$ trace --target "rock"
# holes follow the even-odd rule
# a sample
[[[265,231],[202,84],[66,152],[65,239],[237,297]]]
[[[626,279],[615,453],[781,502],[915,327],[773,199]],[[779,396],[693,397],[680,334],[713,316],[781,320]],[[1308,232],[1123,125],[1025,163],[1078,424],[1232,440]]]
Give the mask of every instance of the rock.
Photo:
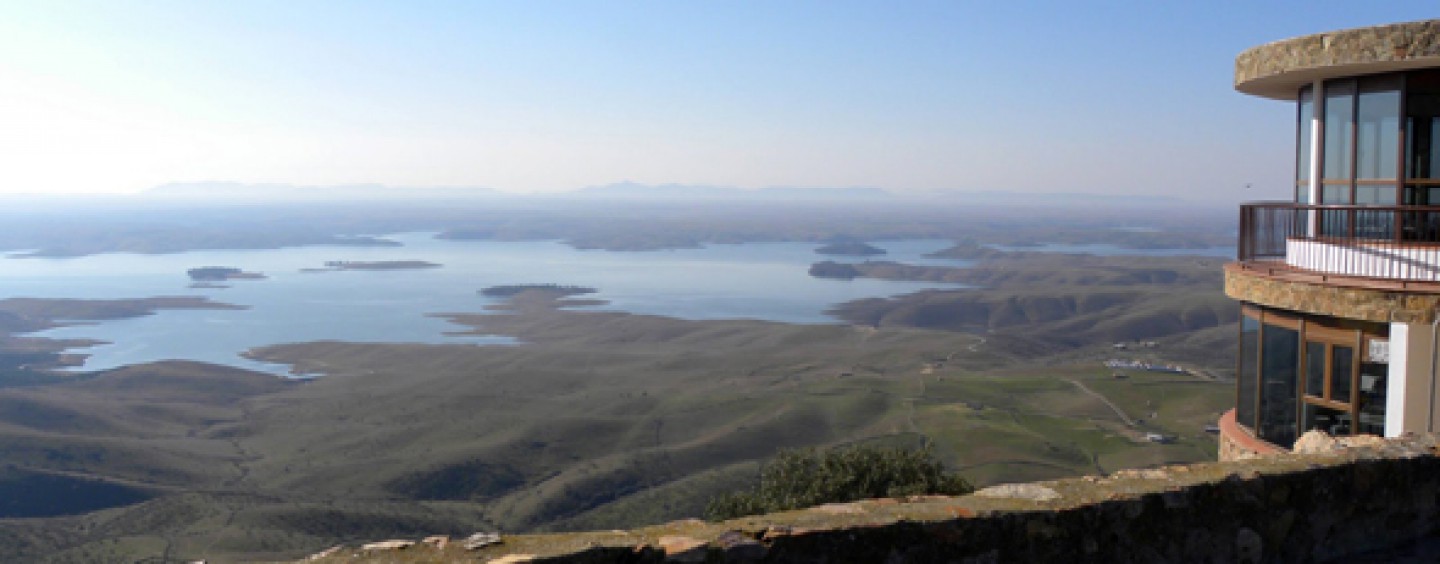
[[[445,535],[436,535],[427,537],[420,541],[422,544],[429,545],[439,550],[443,550],[449,543],[449,537]]]
[[[494,533],[478,532],[473,534],[461,541],[461,546],[466,550],[476,550],[488,546],[503,543],[500,533]]]
[[[390,540],[374,542],[362,545],[360,550],[368,551],[402,550],[414,545],[414,541],[394,539],[396,540]]]
[[[1304,433],[1295,443],[1293,447],[1293,452],[1299,454],[1320,454],[1338,451],[1342,446],[1337,440],[1325,432],[1316,430],[1312,430]]]
[[[1263,540],[1258,533],[1248,528],[1242,528],[1237,532],[1236,543],[1236,562],[1256,564],[1262,562],[1263,552]]]
[[[1171,476],[1165,470],[1157,469],[1128,469],[1116,471],[1113,475],[1115,478],[1128,479],[1139,479],[1162,480],[1167,479]]]
[[[1361,435],[1341,437],[1337,438],[1337,441],[1346,448],[1379,448],[1387,446],[1388,442],[1384,438],[1374,435]]]
[[[793,528],[786,526],[770,526],[761,536],[762,541],[771,542],[779,538],[790,536],[793,534]]]
[[[862,514],[867,513],[860,503],[833,503],[816,506],[811,508],[810,511],[821,513],[836,515],[845,514]]]
[[[336,545],[311,555],[306,558],[305,561],[314,561],[326,558],[336,554],[344,548],[344,545]]]
[[[657,543],[664,552],[666,561],[671,562],[696,563],[705,562],[707,543],[696,538],[685,536],[662,536]]]
[[[802,536],[814,533],[817,529],[799,527],[781,526],[773,526],[768,528],[761,536],[761,540],[767,544],[781,538]]]
[[[1039,502],[1055,500],[1061,497],[1056,491],[1050,488],[1036,484],[1004,484],[986,488],[975,492],[974,495],[982,497],[1026,499]]]
[[[512,554],[489,560],[487,564],[519,564],[533,562],[538,556],[531,554]]]
[[[738,531],[731,530],[721,534],[715,542],[724,551],[725,562],[745,562],[758,561],[764,558],[767,550],[764,545],[752,538]]]

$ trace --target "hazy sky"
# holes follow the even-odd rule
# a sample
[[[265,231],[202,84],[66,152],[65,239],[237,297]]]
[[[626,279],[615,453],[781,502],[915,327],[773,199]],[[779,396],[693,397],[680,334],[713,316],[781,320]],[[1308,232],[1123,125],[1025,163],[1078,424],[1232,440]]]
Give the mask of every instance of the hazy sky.
[[[1258,2],[785,1],[691,1],[631,2],[515,0],[507,2],[353,1],[0,1],[0,192],[132,192],[165,182],[217,180],[309,184],[471,185],[520,192],[555,191],[620,181],[758,186],[877,186],[896,192],[1008,190],[1023,192],[1165,193],[1212,201],[1286,198],[1291,178],[1294,110],[1286,105],[1233,92],[1233,57],[1245,48],[1294,35],[1437,16],[1433,1]]]

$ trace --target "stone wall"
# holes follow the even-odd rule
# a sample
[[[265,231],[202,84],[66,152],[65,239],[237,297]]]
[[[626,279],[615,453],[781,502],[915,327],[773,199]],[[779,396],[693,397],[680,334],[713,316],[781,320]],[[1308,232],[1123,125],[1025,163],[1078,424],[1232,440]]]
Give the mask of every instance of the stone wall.
[[[1282,309],[1375,322],[1431,323],[1440,304],[1440,294],[1417,291],[1384,290],[1349,286],[1337,281],[1320,283],[1286,279],[1282,276],[1270,276],[1258,271],[1245,270],[1233,262],[1225,267],[1225,294],[1234,299]]]
[[[469,551],[457,546],[416,545],[401,551],[336,550],[318,561],[455,562],[799,562],[803,563],[998,562],[1122,562],[1193,561],[1216,562],[1332,561],[1433,536],[1440,532],[1440,458],[1436,458],[1440,436],[1428,435],[1389,440],[1372,437],[1362,443],[1305,440],[1311,454],[1283,454],[1255,459],[1122,471],[1109,476],[998,486],[960,497],[926,496],[900,500],[870,500],[715,523],[692,520],[628,531],[506,536],[500,543]]]

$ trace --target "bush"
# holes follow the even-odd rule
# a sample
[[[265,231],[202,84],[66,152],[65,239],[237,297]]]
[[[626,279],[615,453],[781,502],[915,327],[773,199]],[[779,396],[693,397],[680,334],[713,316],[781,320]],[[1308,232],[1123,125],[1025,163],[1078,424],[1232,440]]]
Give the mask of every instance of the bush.
[[[852,446],[820,452],[812,449],[783,450],[761,468],[760,484],[750,491],[722,494],[711,499],[706,508],[706,518],[715,521],[758,514],[802,508],[827,503],[854,501],[862,499],[928,494],[960,495],[973,491],[973,487],[959,475],[946,473],[929,446],[917,450],[868,446]]]

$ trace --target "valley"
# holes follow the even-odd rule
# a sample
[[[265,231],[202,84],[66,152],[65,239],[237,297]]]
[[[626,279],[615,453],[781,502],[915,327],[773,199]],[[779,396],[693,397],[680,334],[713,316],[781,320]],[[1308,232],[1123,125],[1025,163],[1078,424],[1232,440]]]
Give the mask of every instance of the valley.
[[[101,492],[86,503],[0,517],[0,558],[82,560],[170,556],[217,559],[291,558],[343,541],[421,534],[615,528],[699,515],[710,495],[746,486],[762,461],[781,448],[868,442],[933,446],[948,465],[980,485],[1114,471],[1123,468],[1214,459],[1216,441],[1204,431],[1234,395],[1226,379],[1235,322],[1218,293],[1218,259],[1113,257],[1002,252],[963,267],[860,263],[862,277],[944,281],[968,286],[841,303],[833,312],[846,323],[799,324],[746,319],[689,319],[611,310],[599,293],[574,297],[567,285],[512,285],[483,311],[436,313],[458,335],[503,335],[517,344],[313,341],[256,347],[246,356],[312,377],[298,381],[206,363],[163,361],[64,376],[27,366],[0,393],[0,491],[43,488]],[[11,332],[43,327],[58,320],[143,315],[155,307],[226,307],[206,301],[10,300]],[[1126,357],[1184,364],[1191,375],[1135,371],[1122,378],[1102,363],[1115,355],[1111,342],[1140,339],[1158,343]],[[6,345],[61,355],[63,345],[13,334]],[[1150,433],[1174,438],[1163,444],[1146,439]]]

